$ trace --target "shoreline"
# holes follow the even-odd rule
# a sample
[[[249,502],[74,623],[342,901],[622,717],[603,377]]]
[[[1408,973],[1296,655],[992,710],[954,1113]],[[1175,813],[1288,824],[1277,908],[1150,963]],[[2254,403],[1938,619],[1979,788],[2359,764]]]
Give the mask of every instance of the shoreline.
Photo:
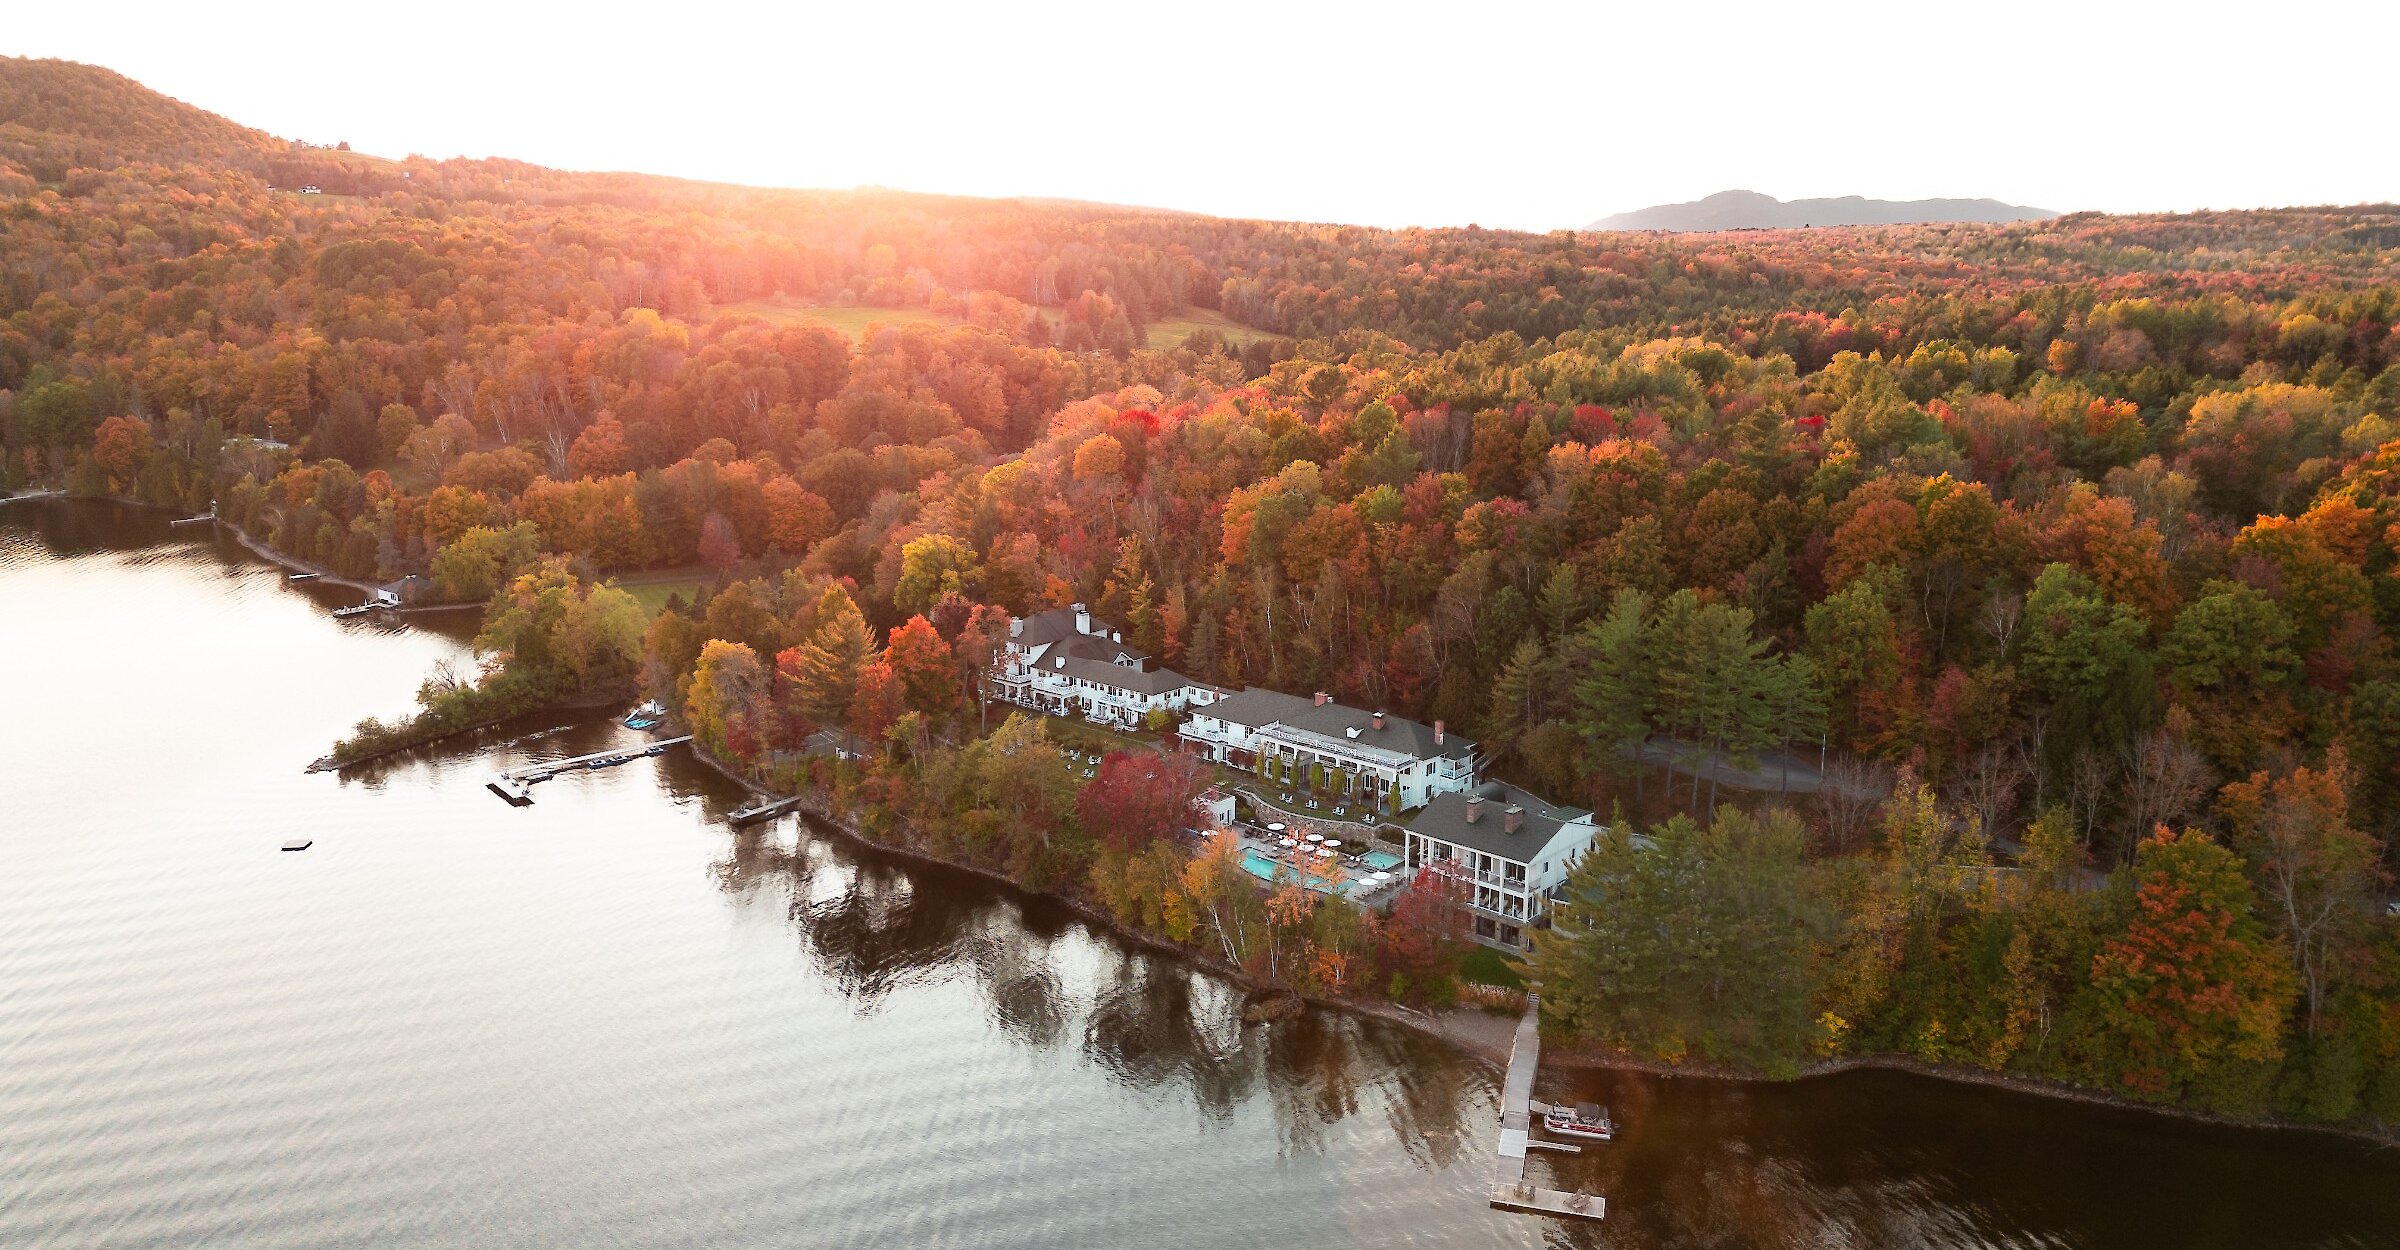
[[[1016,893],[1060,907],[1119,941],[1176,959],[1238,987],[1253,1001],[1277,998],[1394,1024],[1498,1065],[1505,1065],[1512,1024],[1491,1031],[1470,1026],[1473,1020],[1500,1020],[1475,1006],[1456,1006],[1436,1015],[1384,1001],[1320,998],[1262,984],[1243,970],[1201,950],[1126,926],[1105,910],[1087,901],[1027,886],[995,870],[946,858],[917,846],[881,841],[863,832],[816,790],[787,796],[743,776],[694,743],[693,756],[756,798],[792,799],[804,819],[863,847],[910,862],[968,873]],[[1552,1070],[1635,1072],[1663,1078],[1690,1077],[1741,1083],[1774,1083],[1834,1075],[1853,1070],[1882,1070],[2220,1127],[2318,1133],[2381,1146],[2400,1145],[2400,1130],[2225,1115],[2199,1108],[2141,1102],[2093,1088],[1998,1071],[1930,1064],[1904,1055],[1867,1055],[1813,1060],[1785,1079],[1715,1064],[1676,1065],[1557,1043],[1545,1047],[1544,1066]],[[303,771],[336,772],[494,727],[521,716],[605,707],[615,699],[592,699],[549,704],[337,763],[322,757]],[[363,590],[372,585],[343,577],[270,548],[233,523],[212,516],[212,526],[228,529],[248,552],[271,564]],[[80,498],[60,489],[0,496],[0,506],[15,501]],[[157,511],[180,511],[170,507],[110,496],[90,497]]]
[[[382,588],[379,583],[341,575],[324,566],[281,551],[250,534],[246,529],[212,512],[173,517],[177,521],[209,520],[212,531],[227,531],[241,546],[260,559],[289,571],[313,574],[316,582],[343,586],[371,595]],[[180,506],[155,503],[119,495],[76,495],[66,490],[55,488],[0,497],[0,504],[19,501],[91,499],[150,511],[182,513]],[[395,610],[403,612],[450,610],[482,606],[472,601],[406,604]]]
[[[313,761],[303,769],[303,773],[337,772],[496,727],[521,718],[553,713],[597,710],[622,701],[621,695],[567,700],[544,704],[443,732],[422,740],[383,748],[348,759],[337,759],[330,753]]]
[[[829,830],[855,844],[911,862],[965,872],[1064,909],[1115,939],[1148,951],[1168,955],[1239,988],[1252,1000],[1282,998],[1315,1008],[1377,1019],[1442,1042],[1504,1069],[1516,1023],[1467,1004],[1430,1014],[1387,1001],[1321,998],[1262,984],[1246,972],[1203,951],[1125,926],[1104,909],[1082,900],[1031,888],[996,871],[942,857],[916,846],[884,842],[866,834],[816,792],[785,796],[741,775],[695,743],[691,755],[757,798],[793,801],[805,821]],[[2144,1103],[2102,1090],[1999,1071],[1930,1064],[1904,1055],[1865,1055],[1813,1060],[1786,1079],[1716,1064],[1674,1065],[1634,1056],[1545,1042],[1542,1065],[1545,1070],[1634,1072],[1658,1078],[1696,1078],[1746,1084],[1779,1084],[1862,1070],[1896,1071],[1923,1078],[2227,1128],[2316,1133],[2379,1146],[2400,1145],[2400,1130],[2223,1115],[2202,1108]],[[1496,1022],[1489,1031],[1471,1026],[1471,1022],[1486,1019]]]
[[[616,698],[565,701],[532,708],[444,732],[425,739],[381,749],[347,759],[337,759],[330,752],[306,765],[303,773],[335,772],[497,726],[520,716],[556,711],[577,711],[605,707]],[[208,521],[212,532],[226,532],[250,554],[269,564],[292,572],[309,573],[317,583],[342,585],[370,596],[382,588],[378,584],[341,575],[323,566],[283,552],[250,534],[245,528],[211,512],[174,519]],[[150,511],[182,512],[178,507],[114,495],[76,496],[61,488],[0,497],[0,504],[18,501],[87,498]],[[392,611],[411,613],[479,608],[483,605],[468,601],[402,605]]]

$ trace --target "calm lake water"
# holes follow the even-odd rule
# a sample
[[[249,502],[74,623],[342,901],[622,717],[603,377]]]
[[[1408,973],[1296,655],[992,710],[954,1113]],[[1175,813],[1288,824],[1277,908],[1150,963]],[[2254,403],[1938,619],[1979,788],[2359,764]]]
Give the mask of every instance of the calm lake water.
[[[680,754],[549,782],[515,810],[482,788],[496,768],[636,739],[606,719],[560,717],[342,777],[299,771],[359,716],[398,714],[431,665],[464,658],[473,618],[413,616],[403,628],[329,618],[354,593],[298,586],[210,534],[109,505],[34,501],[0,508],[0,1247],[1118,1247],[1122,1246],[2243,1247],[2400,1245],[2400,1154],[2318,1135],[2216,1128],[1884,1073],[1759,1086],[1606,1074],[1544,1082],[1553,1095],[1610,1101],[1627,1131],[1621,1142],[1543,1168],[1610,1197],[1607,1223],[1571,1226],[1487,1209],[1498,1070],[1405,1030],[1325,1013],[1244,1029],[1225,987],[980,879],[898,864],[787,820],[737,833],[722,818],[742,796]]]

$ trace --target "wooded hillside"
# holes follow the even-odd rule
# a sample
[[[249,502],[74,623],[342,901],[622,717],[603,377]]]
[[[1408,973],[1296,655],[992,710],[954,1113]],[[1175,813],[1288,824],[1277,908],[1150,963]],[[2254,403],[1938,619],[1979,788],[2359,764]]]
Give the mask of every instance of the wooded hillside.
[[[1508,775],[1559,799],[1698,823],[1660,841],[1795,905],[1765,950],[1790,970],[1716,1010],[1641,1014],[1609,996],[1637,979],[1585,969],[1584,1027],[1636,1050],[1757,1061],[1889,1049],[2237,1110],[2400,1119],[2400,927],[2385,916],[2400,785],[2400,210],[2391,205],[1690,237],[1365,228],[1231,221],[1085,205],[745,189],[485,161],[374,160],[272,141],[84,66],[0,63],[0,488],[64,485],[219,511],[288,551],[360,577],[424,574],[459,599],[614,574],[685,569],[716,587],[651,623],[645,679],[725,755],[763,765],[826,726],[893,743],[856,792],[1042,884],[1082,883],[1187,939],[1217,879],[1083,827],[1071,791],[1017,770],[1020,739],[974,741],[969,677],[1000,616],[1080,600],[1195,677],[1308,691],[1472,728]],[[1829,749],[1837,784],[1799,820],[1709,830],[1708,796],[1632,759],[1648,739],[1670,753]],[[1279,975],[1384,986],[1406,941],[1262,919]],[[776,295],[803,304],[936,311],[958,323],[845,332],[717,312]],[[1268,335],[1238,352],[1209,330],[1149,351],[1147,327],[1197,307]],[[1642,892],[1649,860],[1604,855],[1577,887],[1596,899]]]

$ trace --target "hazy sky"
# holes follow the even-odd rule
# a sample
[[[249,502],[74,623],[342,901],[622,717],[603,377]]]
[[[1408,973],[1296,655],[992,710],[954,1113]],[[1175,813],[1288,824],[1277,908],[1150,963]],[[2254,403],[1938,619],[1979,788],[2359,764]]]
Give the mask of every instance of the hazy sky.
[[[1738,187],[1779,195],[1982,196],[2063,210],[2192,209],[2400,198],[2391,59],[2400,43],[2400,1],[2353,0],[2236,9],[2159,3],[1527,4],[1109,3],[586,4],[537,10],[500,3],[10,3],[0,51],[101,63],[181,99],[275,133],[390,155],[505,155],[570,169],[623,169],[761,184],[1062,196],[1235,215],[1386,224],[1580,225],[1606,213]]]

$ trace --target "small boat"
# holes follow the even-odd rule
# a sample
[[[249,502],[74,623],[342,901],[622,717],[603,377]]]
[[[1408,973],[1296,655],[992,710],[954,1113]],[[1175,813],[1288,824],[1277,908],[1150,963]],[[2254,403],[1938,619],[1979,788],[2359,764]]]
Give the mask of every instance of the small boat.
[[[643,703],[632,710],[623,723],[625,728],[636,730],[648,730],[664,722],[666,712],[662,705],[653,699]]]
[[[1564,1137],[1596,1141],[1608,1141],[1613,1139],[1614,1125],[1607,1106],[1581,1102],[1572,1108],[1551,1106],[1543,1113],[1543,1127],[1551,1133]]]
[[[644,755],[653,757],[663,755],[668,748],[662,744],[654,744],[644,749]]]
[[[298,839],[284,842],[280,850],[287,852],[303,851],[310,848],[313,844],[313,840]]]

